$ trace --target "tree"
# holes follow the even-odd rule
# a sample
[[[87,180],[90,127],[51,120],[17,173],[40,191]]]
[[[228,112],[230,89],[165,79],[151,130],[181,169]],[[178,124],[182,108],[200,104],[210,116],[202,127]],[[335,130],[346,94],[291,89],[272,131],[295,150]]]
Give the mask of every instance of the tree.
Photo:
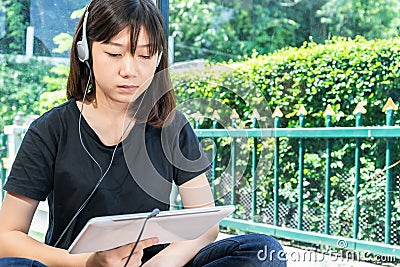
[[[318,43],[322,43],[334,36],[352,37],[360,35],[368,39],[379,38],[384,39],[397,36],[399,32],[400,22],[397,15],[400,10],[400,0],[315,0],[311,1],[301,0],[252,0],[248,1],[234,0],[210,0],[204,1],[170,0],[170,32],[174,37],[176,50],[175,57],[176,61],[204,58],[213,61],[236,59],[240,56],[251,54],[253,49],[257,50],[260,54],[266,54],[287,46],[299,47],[306,41],[312,40]]]
[[[261,53],[267,53],[286,46],[296,44],[295,30],[300,26],[296,21],[286,18],[285,7],[273,0],[264,0],[242,1],[236,0],[230,1],[170,0],[170,33],[174,38],[176,50],[175,55],[176,61],[204,58],[214,61],[220,61],[224,60],[235,59],[239,56],[248,55],[255,49]]]
[[[321,22],[327,25],[331,36],[341,36],[354,38],[356,35],[360,35],[368,39],[379,38],[383,38],[384,39],[397,36],[399,33],[400,21],[398,17],[400,9],[400,0],[329,0],[316,14],[321,17]]]
[[[5,28],[6,30],[5,35],[0,41],[0,53],[15,54],[21,54],[25,53],[25,30],[29,24],[30,4],[30,0],[22,0],[18,1],[6,0],[5,3]]]
[[[294,0],[293,4],[285,0],[285,3],[280,3],[286,12],[286,16],[297,23],[299,27],[295,29],[295,33],[294,33],[296,40],[295,46],[300,47],[304,41],[308,41],[312,37],[313,41],[320,43],[324,42],[325,40],[329,38],[327,29],[327,25],[321,23],[321,18],[317,14],[318,10],[329,0],[315,0],[311,1],[299,0]]]
[[[0,53],[5,54],[25,54],[26,30],[28,26],[34,26],[35,33],[34,40],[34,55],[39,56],[52,56],[52,49],[56,47],[52,41],[55,36],[62,32],[73,33],[77,24],[70,20],[69,16],[71,11],[84,7],[85,3],[81,1],[75,0],[40,1],[20,0],[6,0],[0,2],[0,9],[4,12],[3,17],[0,17],[5,22],[0,20],[0,24],[4,29],[4,35],[0,42]],[[61,56],[68,56],[67,51]]]

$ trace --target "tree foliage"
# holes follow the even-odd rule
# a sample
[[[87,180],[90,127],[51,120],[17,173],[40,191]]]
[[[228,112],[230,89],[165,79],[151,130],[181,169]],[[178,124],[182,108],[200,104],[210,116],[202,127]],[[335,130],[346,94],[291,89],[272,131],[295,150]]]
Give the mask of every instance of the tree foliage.
[[[398,35],[400,23],[398,17],[400,5],[400,0],[316,0],[312,1],[300,0],[287,1],[263,0],[242,1],[238,0],[226,1],[209,1],[170,0],[170,32],[175,42],[175,61],[184,61],[199,58],[203,58],[213,61],[219,61],[240,58],[245,55],[250,55],[253,48],[263,55],[288,46],[300,47],[304,41],[312,40],[318,43],[322,43],[334,36],[348,37],[353,38],[358,35],[363,36],[368,39],[379,38],[390,38]]]
[[[18,1],[6,0],[4,4],[6,28],[6,32],[4,37],[0,41],[0,52],[10,54],[25,54],[25,33],[26,29],[29,25],[30,0],[22,0]]]
[[[17,63],[13,57],[5,57],[0,62],[0,118],[0,132],[2,132],[5,125],[12,125],[15,115],[21,111],[24,116],[31,115],[39,115],[39,101],[42,94],[48,91],[54,90],[54,88],[49,87],[44,80],[56,75],[50,71],[52,66],[44,62],[33,59],[25,63]]]
[[[360,35],[368,39],[377,38],[389,38],[397,36],[399,32],[400,21],[397,15],[400,10],[400,0],[316,0],[312,1],[302,0],[252,0],[248,1],[236,0],[170,0],[169,33],[174,37],[175,47],[175,62],[184,61],[201,58],[216,62],[226,61],[230,59],[239,59],[245,55],[251,55],[253,48],[263,55],[288,46],[300,47],[304,41],[312,40],[318,43],[322,43],[334,36],[353,37]],[[8,53],[24,54],[25,31],[30,21],[36,22],[37,33],[43,38],[48,38],[51,32],[51,39],[58,34],[60,19],[65,21],[65,38],[72,34],[76,22],[75,17],[68,18],[69,14],[64,14],[67,9],[77,9],[83,6],[83,2],[66,0],[58,1],[57,5],[40,3],[23,0],[14,1],[6,0],[5,26],[6,34],[1,42],[1,51]],[[39,39],[35,37],[35,54],[46,55],[50,54],[46,47]],[[46,22],[31,16],[30,9],[35,10],[45,15]],[[67,56],[66,51],[62,55]]]
[[[175,43],[175,61],[185,61],[198,58],[204,58],[214,61],[219,61],[226,60],[249,54],[254,48],[263,53],[267,53],[288,45],[295,45],[295,31],[298,25],[295,21],[284,16],[281,12],[281,7],[274,1],[267,0],[261,1],[228,1],[172,0],[170,3],[170,31]]]
[[[53,47],[59,45],[52,42],[53,38],[58,34],[64,31],[70,34],[74,31],[76,22],[72,20],[73,19],[68,12],[83,7],[85,3],[78,1],[63,0],[53,1],[8,0],[0,1],[0,7],[3,12],[0,12],[0,28],[3,28],[2,37],[0,41],[0,53],[7,54],[25,54],[26,32],[28,26],[33,26],[35,35],[34,38],[34,55],[41,56],[51,56]],[[63,56],[68,56],[68,53],[63,53]]]
[[[399,35],[400,20],[398,16],[400,9],[399,0],[378,0],[374,1],[358,0],[329,0],[318,11],[316,15],[320,17],[322,23],[328,26],[329,31],[329,35],[350,37],[354,38],[355,36],[360,35],[368,39],[379,38],[390,38]]]

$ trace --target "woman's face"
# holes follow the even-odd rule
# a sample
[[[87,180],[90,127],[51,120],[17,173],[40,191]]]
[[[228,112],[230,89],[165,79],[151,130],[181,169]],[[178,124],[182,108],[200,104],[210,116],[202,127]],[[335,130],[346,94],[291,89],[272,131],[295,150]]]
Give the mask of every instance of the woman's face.
[[[130,51],[130,33],[129,28],[126,28],[108,42],[104,43],[98,42],[93,42],[92,48],[93,66],[93,72],[96,84],[96,99],[99,103],[102,100],[124,104],[134,101],[150,84],[156,70],[157,58],[157,54],[150,56],[149,49],[150,46],[147,32],[143,26],[138,37],[137,47],[134,56]]]

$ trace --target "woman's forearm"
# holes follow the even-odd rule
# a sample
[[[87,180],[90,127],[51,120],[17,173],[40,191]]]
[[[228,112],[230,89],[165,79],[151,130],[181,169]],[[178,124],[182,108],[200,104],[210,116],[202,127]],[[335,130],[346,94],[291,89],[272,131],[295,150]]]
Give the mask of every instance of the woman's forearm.
[[[20,195],[12,193],[7,193],[2,204],[2,207],[0,211],[0,257],[16,257],[33,259],[41,262],[49,266],[85,266],[85,262],[89,255],[69,255],[66,250],[55,248],[44,244],[32,238],[27,235],[35,211],[38,205],[39,201]]]
[[[48,246],[28,236],[24,233],[19,231],[9,231],[0,233],[0,257],[16,257],[27,258],[39,261],[50,267],[63,266],[72,266],[76,267],[81,266],[85,266],[87,260],[90,254],[81,254],[71,255],[65,250]]]

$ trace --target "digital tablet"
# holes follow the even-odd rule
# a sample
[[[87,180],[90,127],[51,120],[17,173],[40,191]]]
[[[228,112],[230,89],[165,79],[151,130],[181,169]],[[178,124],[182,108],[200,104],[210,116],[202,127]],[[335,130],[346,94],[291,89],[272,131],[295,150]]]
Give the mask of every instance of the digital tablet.
[[[223,206],[200,208],[166,211],[162,211],[157,215],[149,219],[146,224],[141,240],[153,237],[158,237],[160,243],[168,243],[198,238],[208,230],[217,224],[224,218],[232,213],[236,208],[232,205]],[[72,254],[102,251],[112,249],[130,243],[135,242],[139,234],[143,224],[150,212],[148,213],[141,213],[121,215],[96,217],[89,220],[67,251]]]

